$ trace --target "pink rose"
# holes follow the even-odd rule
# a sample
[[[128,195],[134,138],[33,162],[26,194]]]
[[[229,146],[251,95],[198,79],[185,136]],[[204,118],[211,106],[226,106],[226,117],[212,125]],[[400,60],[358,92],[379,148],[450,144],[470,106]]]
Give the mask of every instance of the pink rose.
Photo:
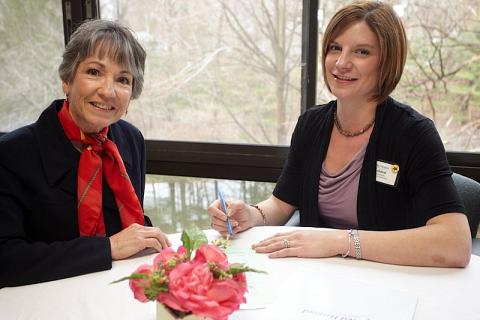
[[[192,261],[187,261],[176,266],[176,268],[171,271],[169,275],[169,293],[159,293],[157,300],[162,303],[173,309],[185,312],[191,311],[185,303],[185,300],[188,299],[189,292],[195,291],[195,288],[187,288],[190,286],[194,286],[197,284],[193,282],[192,283],[192,279],[187,280],[187,277],[191,277],[195,265]],[[208,270],[208,271],[209,277],[213,278]],[[183,288],[183,292],[180,292],[179,288]],[[203,264],[208,268],[208,265]],[[173,292],[176,290],[177,292]]]
[[[228,260],[226,254],[220,249],[216,245],[205,244],[196,250],[195,257],[192,261],[203,262],[214,262],[219,268],[224,269],[228,266]]]
[[[190,311],[194,314],[220,320],[225,320],[234,311],[239,309],[239,305],[245,301],[244,295],[246,291],[246,287],[245,276],[240,274],[231,279],[221,280],[214,279],[207,262],[201,261],[205,257],[202,252],[206,251],[208,256],[213,253],[213,258],[216,262],[221,264],[225,263],[222,257],[219,253],[206,248],[201,251],[198,259],[182,263],[170,272],[169,279],[169,292],[158,294],[158,300],[173,309],[186,312]]]
[[[228,315],[239,309],[240,304],[246,302],[245,293],[247,291],[246,284],[239,283],[233,279],[227,279],[225,280],[215,280],[207,294],[207,297],[213,302],[215,302],[219,305],[215,308],[206,310],[202,310],[200,314],[211,317],[214,319],[220,315],[219,319],[227,319]]]
[[[156,270],[162,268],[170,271],[176,264],[175,260],[178,261],[184,261],[186,258],[186,250],[183,246],[179,246],[176,253],[170,246],[162,250],[154,259],[153,265]]]
[[[148,301],[148,299],[145,294],[145,288],[150,286],[151,284],[151,278],[150,276],[152,272],[152,266],[147,264],[146,264],[139,266],[134,272],[134,273],[141,274],[145,274],[149,276],[149,278],[147,279],[130,279],[129,281],[129,285],[134,294],[134,298],[144,303]]]

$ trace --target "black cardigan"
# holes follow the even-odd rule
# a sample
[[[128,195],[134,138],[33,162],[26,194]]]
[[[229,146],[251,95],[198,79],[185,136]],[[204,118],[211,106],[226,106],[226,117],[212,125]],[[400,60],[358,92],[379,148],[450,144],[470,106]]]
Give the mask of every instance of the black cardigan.
[[[0,138],[0,287],[21,285],[47,281],[103,270],[110,269],[112,264],[109,236],[119,232],[122,228],[116,204],[112,192],[104,182],[103,189],[103,210],[107,237],[79,237],[77,207],[77,173],[80,154],[67,138],[59,121],[57,114],[63,104],[63,100],[56,100],[41,115],[36,123],[23,127],[5,135]],[[108,137],[116,143],[136,193],[141,203],[143,202],[146,166],[144,140],[139,130],[126,122],[121,120],[110,126]],[[146,224],[150,223],[146,216]]]
[[[410,107],[389,98],[377,107],[375,118],[375,125],[369,140],[360,176],[357,204],[357,217],[360,230],[396,230],[423,226],[431,217],[450,212],[465,212],[451,177],[451,171],[446,158],[444,147],[432,121],[420,114]],[[318,204],[318,192],[321,167],[327,152],[333,125],[333,112],[336,108],[336,100],[327,104],[310,109],[300,116],[292,137],[289,155],[273,193],[278,198],[298,208],[300,212],[300,222],[302,226],[326,227],[325,223],[320,218]],[[376,160],[398,164],[400,169],[395,187],[376,182]]]

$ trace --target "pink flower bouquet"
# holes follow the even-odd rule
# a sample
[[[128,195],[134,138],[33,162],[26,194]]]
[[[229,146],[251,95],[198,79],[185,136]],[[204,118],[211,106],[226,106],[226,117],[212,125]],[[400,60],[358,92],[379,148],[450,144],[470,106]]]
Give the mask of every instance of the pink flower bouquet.
[[[165,248],[154,258],[153,265],[144,264],[140,266],[129,276],[114,282],[122,281],[127,279],[136,299],[142,302],[157,301],[165,306],[176,318],[182,318],[191,314],[216,320],[226,320],[230,314],[239,309],[240,304],[246,302],[245,295],[247,288],[245,271],[261,272],[242,264],[233,264],[229,263],[226,255],[218,246],[209,244],[205,234],[195,226],[184,231],[181,238],[183,244],[175,251],[171,248]],[[190,258],[194,250],[196,256]]]

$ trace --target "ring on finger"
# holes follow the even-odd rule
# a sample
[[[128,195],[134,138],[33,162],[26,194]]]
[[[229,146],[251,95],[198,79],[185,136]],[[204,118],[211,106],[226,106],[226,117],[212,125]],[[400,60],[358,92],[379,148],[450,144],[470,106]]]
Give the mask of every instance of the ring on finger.
[[[289,243],[288,239],[283,239],[283,244],[284,248],[290,248],[290,241]]]

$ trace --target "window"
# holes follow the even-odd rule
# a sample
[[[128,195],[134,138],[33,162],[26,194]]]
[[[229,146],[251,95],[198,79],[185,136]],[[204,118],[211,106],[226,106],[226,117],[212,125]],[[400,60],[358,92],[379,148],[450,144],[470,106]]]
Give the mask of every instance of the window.
[[[237,1],[233,0],[171,1],[120,1],[102,0],[100,7],[102,18],[117,20],[133,29],[148,52],[144,93],[131,107],[127,119],[141,129],[148,139],[287,145],[300,111],[300,78],[302,1],[262,0]]]
[[[0,110],[1,116],[0,131],[6,132],[35,121],[41,112],[52,100],[63,97],[61,83],[57,70],[64,47],[63,38],[62,10],[61,3],[57,0],[38,1],[34,0],[17,1],[11,0],[0,0]]]

